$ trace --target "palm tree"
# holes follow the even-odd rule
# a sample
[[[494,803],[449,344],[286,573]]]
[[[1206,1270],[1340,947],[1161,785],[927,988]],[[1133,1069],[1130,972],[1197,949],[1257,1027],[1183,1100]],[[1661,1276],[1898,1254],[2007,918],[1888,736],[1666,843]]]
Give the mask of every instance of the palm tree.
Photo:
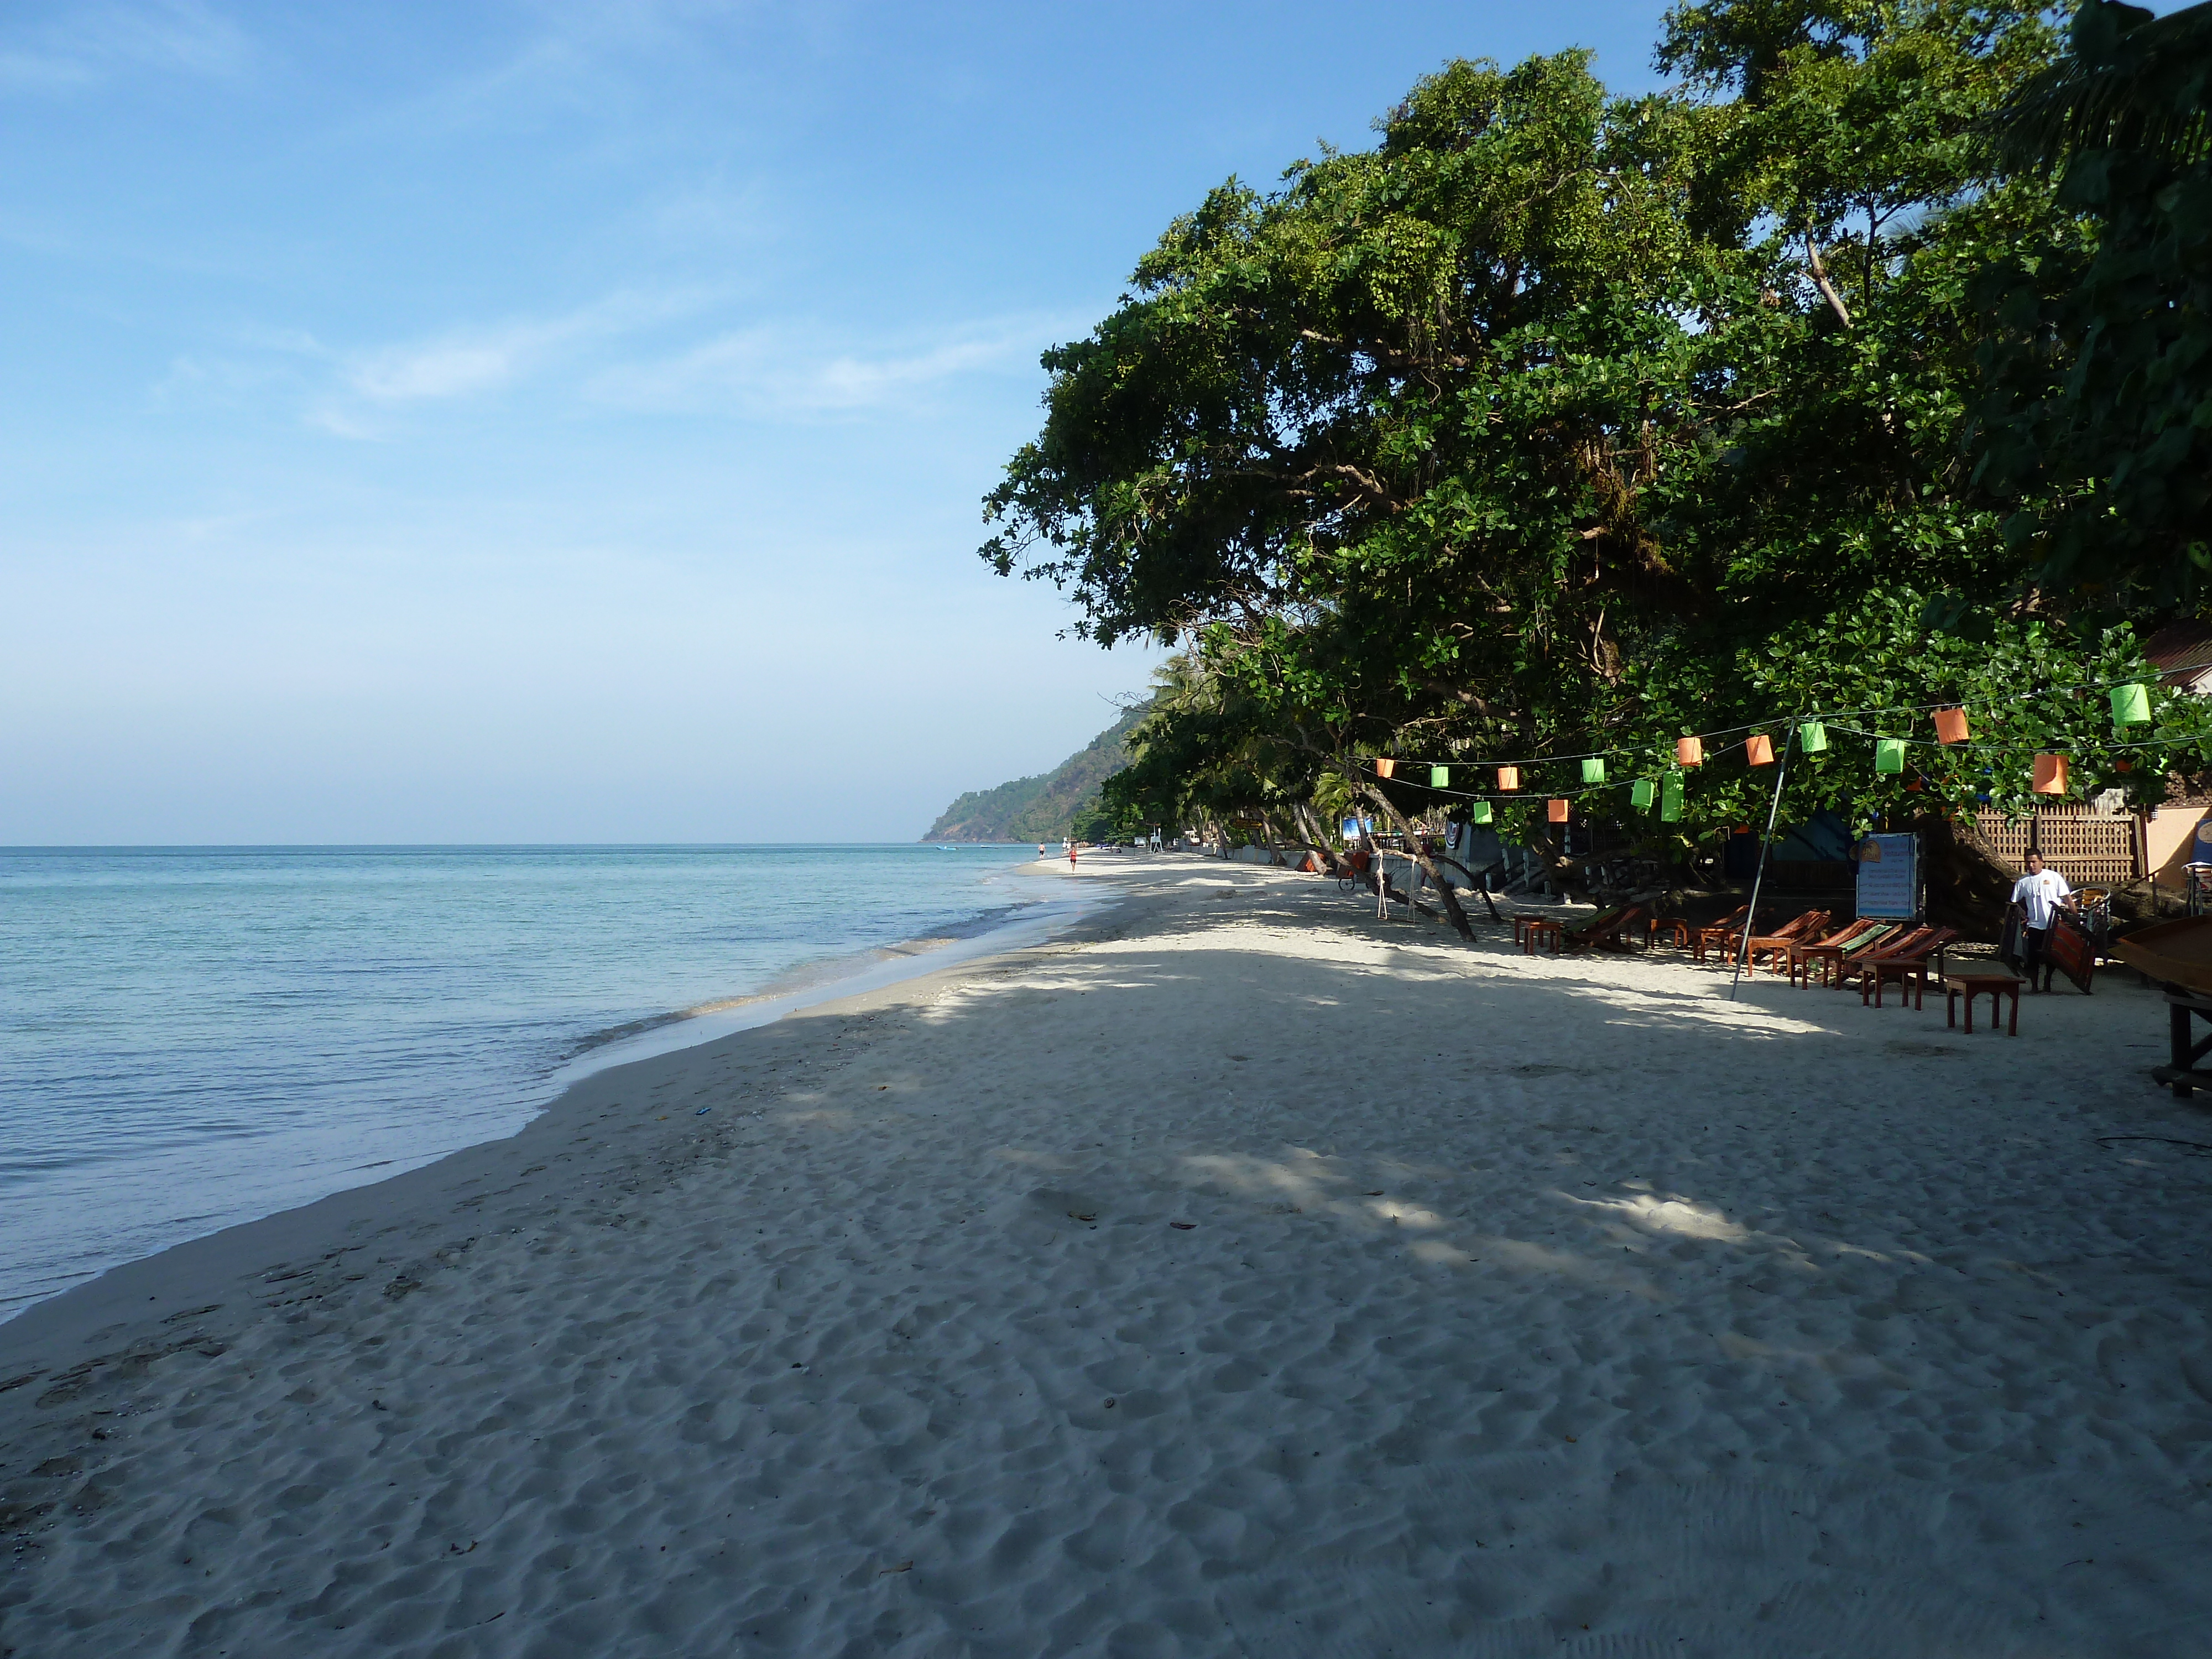
[[[2070,55],[2030,80],[1993,119],[2000,149],[2008,162],[2024,170],[2057,168],[2086,150],[2127,150],[2150,154],[2185,167],[2212,151],[2212,123],[2208,123],[2208,103],[2212,103],[2212,0],[2159,17],[2142,7],[2105,0],[2085,0],[2072,25]]]

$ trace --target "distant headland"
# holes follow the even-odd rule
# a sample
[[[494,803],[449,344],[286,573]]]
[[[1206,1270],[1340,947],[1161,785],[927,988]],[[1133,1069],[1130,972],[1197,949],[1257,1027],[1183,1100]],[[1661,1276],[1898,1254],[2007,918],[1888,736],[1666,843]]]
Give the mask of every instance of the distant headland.
[[[1142,706],[1127,711],[1113,725],[1051,771],[960,795],[921,838],[925,842],[987,842],[1056,840],[1066,833],[1073,816],[1092,801],[1102,781],[1130,764],[1125,740],[1144,712]]]

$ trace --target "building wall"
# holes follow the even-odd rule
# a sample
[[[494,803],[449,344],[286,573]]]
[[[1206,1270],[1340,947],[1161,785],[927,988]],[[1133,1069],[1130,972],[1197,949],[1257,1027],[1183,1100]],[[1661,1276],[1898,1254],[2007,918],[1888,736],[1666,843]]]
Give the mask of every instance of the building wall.
[[[2212,808],[2201,805],[2170,805],[2152,809],[2146,824],[2147,866],[2160,885],[2180,886],[2184,882],[2183,866],[2197,855],[2195,850],[2198,826],[2212,817]]]

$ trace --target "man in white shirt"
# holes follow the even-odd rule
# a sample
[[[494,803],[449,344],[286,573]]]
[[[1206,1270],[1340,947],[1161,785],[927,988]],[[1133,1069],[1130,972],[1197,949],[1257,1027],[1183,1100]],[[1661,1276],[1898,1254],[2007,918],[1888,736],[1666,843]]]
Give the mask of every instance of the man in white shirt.
[[[2015,884],[2011,895],[2011,908],[2023,921],[2023,957],[2030,991],[2048,993],[2052,969],[2045,953],[2056,913],[2061,908],[2071,914],[2075,908],[2070,886],[2059,872],[2045,869],[2040,853],[2031,849],[2026,855],[2026,874]]]

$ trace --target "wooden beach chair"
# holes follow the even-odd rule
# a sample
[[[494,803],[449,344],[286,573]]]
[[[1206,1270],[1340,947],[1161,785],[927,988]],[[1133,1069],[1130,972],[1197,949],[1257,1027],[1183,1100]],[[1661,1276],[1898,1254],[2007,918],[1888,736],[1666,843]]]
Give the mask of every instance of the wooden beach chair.
[[[1819,964],[1825,983],[1833,984],[1846,962],[1895,933],[1896,923],[1863,918],[1822,939],[1800,942],[1791,948],[1790,969],[1792,985],[1809,988],[1814,964]]]
[[[1863,1006],[1870,998],[1875,1006],[1881,1006],[1883,987],[1891,982],[1899,983],[1901,993],[1910,990],[1917,1008],[1924,998],[1929,960],[1937,959],[1937,972],[1941,972],[1940,956],[1944,948],[1961,937],[1956,930],[1923,926],[1914,929],[1893,945],[1875,947],[1850,965],[1846,975],[1858,980]]]
[[[1516,914],[1514,919],[1516,942],[1522,945],[1525,954],[1533,954],[1538,943],[1547,938],[1553,940],[1555,951],[1620,927],[1623,916],[1630,912],[1632,907],[1617,906],[1601,913],[1589,922],[1575,927],[1555,917],[1525,916]]]
[[[1562,929],[1559,942],[1566,949],[1607,949],[1625,952],[1628,948],[1626,934],[1644,919],[1644,908],[1637,904],[1615,908],[1578,928]]]
[[[1674,924],[1676,942],[1691,951],[1694,961],[1704,963],[1708,950],[1716,946],[1730,933],[1740,930],[1750,919],[1750,907],[1747,904],[1715,923],[1695,927],[1680,921]]]
[[[1814,937],[1830,922],[1832,913],[1824,909],[1804,913],[1783,929],[1769,934],[1753,934],[1743,944],[1731,943],[1729,949],[1731,961],[1741,949],[1747,969],[1755,969],[1762,951],[1771,957],[1771,971],[1778,975],[1784,971],[1798,943]]]
[[[1723,960],[1733,961],[1739,941],[1747,929],[1756,932],[1756,923],[1746,914],[1740,921],[1733,919],[1705,932],[1718,935],[1705,945],[1706,949],[1717,949]],[[1788,944],[1811,934],[1825,925],[1830,914],[1826,911],[1808,911],[1759,937]],[[1705,959],[1701,951],[1696,959]]]

